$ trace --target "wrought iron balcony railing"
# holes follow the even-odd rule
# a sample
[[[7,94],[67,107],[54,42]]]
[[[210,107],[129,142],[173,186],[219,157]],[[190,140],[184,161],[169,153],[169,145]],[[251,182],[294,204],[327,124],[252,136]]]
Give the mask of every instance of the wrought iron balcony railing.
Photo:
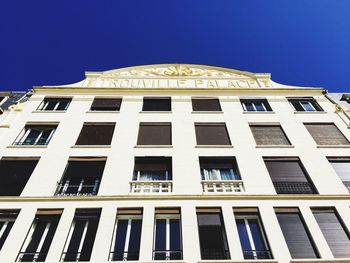
[[[343,181],[343,183],[347,188],[349,191],[350,193],[350,181]]]
[[[48,253],[34,252],[20,252],[18,255],[17,260],[15,261],[22,262],[44,262],[46,258],[47,254]]]
[[[271,251],[267,250],[243,250],[244,259],[272,259],[272,256]]]
[[[153,253],[153,260],[182,260],[182,250],[154,250]]]
[[[216,260],[223,259],[230,259],[230,254],[228,250],[226,250],[218,248],[206,248],[202,250],[201,251],[201,255],[202,259],[212,259]]]
[[[56,194],[54,195],[69,196],[82,196],[97,195],[98,190],[99,186],[99,183],[91,184],[69,184],[61,182],[58,182],[57,185]]]
[[[243,181],[241,180],[205,180],[201,181],[203,192],[208,193],[238,193],[246,191],[244,190]]]
[[[123,261],[134,260],[138,260],[139,258],[139,251],[112,251],[114,252],[110,252],[109,261]]]
[[[130,183],[130,192],[133,193],[167,193],[172,192],[172,181],[133,181],[131,182]]]
[[[313,185],[307,182],[273,182],[275,189],[278,194],[317,194],[317,193]]]

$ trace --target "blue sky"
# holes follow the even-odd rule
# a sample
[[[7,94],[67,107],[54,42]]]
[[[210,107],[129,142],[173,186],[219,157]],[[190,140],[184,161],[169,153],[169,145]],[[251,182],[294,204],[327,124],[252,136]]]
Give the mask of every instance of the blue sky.
[[[2,0],[0,14],[0,90],[26,90],[35,85],[48,85],[74,83],[84,78],[84,71],[101,71],[133,65],[160,63],[189,63],[214,65],[262,73],[272,73],[272,79],[277,82],[294,85],[324,87],[330,92],[350,92],[350,0],[178,0],[62,0],[58,1],[36,0],[32,1]]]

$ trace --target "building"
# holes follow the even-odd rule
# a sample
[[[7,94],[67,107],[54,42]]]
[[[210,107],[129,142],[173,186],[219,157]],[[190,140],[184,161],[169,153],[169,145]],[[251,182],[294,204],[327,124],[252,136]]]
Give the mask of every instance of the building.
[[[74,84],[55,86],[38,86],[2,114],[0,125],[0,177],[0,262],[44,262],[79,261],[102,263],[113,261],[158,262],[165,261],[193,263],[226,262],[303,263],[301,262],[350,263],[350,142],[350,133],[347,125],[339,114],[341,106],[321,88],[287,86],[273,82],[269,74],[257,74],[212,66],[167,64],[125,68],[103,72],[87,72],[84,80]]]

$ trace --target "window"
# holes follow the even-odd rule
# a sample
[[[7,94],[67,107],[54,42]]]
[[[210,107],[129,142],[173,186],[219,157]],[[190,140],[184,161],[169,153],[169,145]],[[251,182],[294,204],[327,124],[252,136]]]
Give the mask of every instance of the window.
[[[241,103],[244,110],[244,111],[249,112],[259,112],[272,111],[272,110],[267,100],[265,99],[240,99]]]
[[[14,143],[14,145],[47,145],[51,139],[57,127],[57,125],[26,125],[24,129],[21,132],[16,139]]]
[[[90,109],[92,111],[120,111],[122,100],[122,98],[94,98],[93,102]]]
[[[272,259],[272,257],[260,218],[259,214],[258,209],[254,208],[234,208],[235,218],[240,240],[241,246],[243,251],[244,259]]]
[[[6,240],[15,221],[18,215],[19,211],[15,210],[0,210],[0,250],[1,250]]]
[[[164,181],[168,180],[172,180],[172,162],[171,157],[135,157],[134,175],[133,178],[134,181],[155,181],[160,180]]]
[[[329,157],[328,159],[334,169],[337,174],[349,191],[350,193],[350,158],[344,157]]]
[[[172,143],[171,127],[171,123],[140,123],[138,136],[137,145],[171,145]]]
[[[296,259],[301,258],[319,258],[317,251],[310,234],[298,209],[292,208],[275,208],[276,215],[284,237],[288,247],[291,257]]]
[[[62,178],[58,185],[56,192],[56,195],[97,195],[105,165],[106,159],[105,157],[92,157],[88,158],[80,157],[76,157],[74,158],[70,158],[67,165]]]
[[[349,105],[350,103],[350,94],[342,94],[342,96],[340,100],[340,101],[344,101],[348,103]]]
[[[265,164],[267,168],[274,185],[275,189],[278,194],[316,194],[317,192],[311,181],[308,176],[302,164],[298,158],[289,157],[289,158],[264,158]]]
[[[172,161],[171,157],[135,157],[135,163],[133,176],[133,180],[134,181],[130,182],[131,188],[131,193],[165,193],[172,192]]]
[[[38,162],[39,158],[34,158],[30,157],[24,158],[5,158],[0,159],[1,182],[0,187],[0,196],[20,196],[22,192]]]
[[[231,145],[230,139],[228,133],[225,123],[195,123],[195,129],[196,135],[197,145]]]
[[[64,250],[62,254],[61,261],[67,262],[68,261],[90,261],[90,258],[97,230],[101,212],[101,209],[77,209],[65,244]]]
[[[221,108],[220,104],[219,99],[215,98],[192,98],[192,105],[193,111],[221,111]]]
[[[181,231],[180,210],[172,208],[157,208],[155,212],[154,242],[153,260],[182,260],[182,244]]]
[[[202,180],[241,180],[240,176],[235,158],[233,157],[201,157],[199,158],[200,162],[200,165]]]
[[[134,208],[130,209],[125,208],[123,209],[118,209],[117,218],[115,225],[113,237],[110,254],[109,261],[115,261],[138,260],[139,258],[140,245],[142,224],[142,209],[136,209]]]
[[[290,145],[290,143],[283,130],[281,126],[279,125],[250,125],[250,127],[257,145]]]
[[[169,97],[144,97],[143,100],[143,106],[142,111],[171,111],[171,98]]]
[[[58,225],[63,209],[57,210],[38,210],[35,216],[34,221],[28,233],[24,243],[18,256],[17,261],[24,262],[44,262],[45,260]]]
[[[84,124],[77,140],[76,145],[110,145],[111,143],[115,127],[115,123],[84,123]]]
[[[222,216],[221,209],[219,208],[197,208],[197,215],[199,234],[201,255],[201,259],[230,259],[230,255],[227,242],[226,233]]]
[[[66,111],[72,100],[71,98],[45,98],[41,103],[38,108],[37,110],[42,111]]]
[[[318,145],[349,145],[349,141],[346,138],[341,132],[335,125],[334,123],[305,123],[304,125]]]
[[[287,98],[290,104],[291,104],[295,111],[313,112],[318,111],[323,111],[323,110],[319,105],[314,98],[305,98],[299,97],[301,98]]]
[[[316,208],[312,210],[315,218],[335,258],[350,258],[350,236],[339,216],[336,211],[332,208]]]

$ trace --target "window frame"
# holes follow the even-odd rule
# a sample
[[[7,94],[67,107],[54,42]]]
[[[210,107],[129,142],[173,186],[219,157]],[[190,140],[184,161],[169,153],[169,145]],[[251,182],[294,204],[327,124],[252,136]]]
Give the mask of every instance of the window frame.
[[[119,112],[121,111],[122,101],[123,103],[123,98],[121,97],[101,97],[95,96],[91,104],[88,112]],[[93,104],[95,100],[95,99],[100,100],[120,100],[119,110],[118,107],[114,110],[95,109],[93,109]]]
[[[37,123],[35,124],[27,123],[15,139],[12,145],[23,146],[47,146],[51,140],[54,134],[58,127],[58,123],[45,123],[41,124]],[[36,126],[40,127],[47,126],[47,128],[53,127],[50,129],[52,129],[49,135],[46,139],[45,143],[38,143],[42,137],[45,131],[44,129],[40,130],[39,129],[39,134],[36,138],[34,142],[35,143],[24,143],[34,128],[32,128]]]
[[[317,100],[313,97],[287,97],[287,99],[294,112],[324,112],[323,108],[318,104]],[[304,111],[297,110],[293,104],[292,102],[298,103],[303,110]],[[311,105],[312,110],[307,110],[307,108],[303,105],[307,103],[310,107]],[[302,102],[307,102],[305,103]]]
[[[194,128],[196,143],[196,147],[232,147],[232,143],[229,131],[227,127],[226,122],[194,122]],[[200,134],[200,132],[197,132],[197,127],[202,127],[204,126],[222,127],[226,128],[225,129],[226,134],[224,135],[228,137],[226,138],[223,138],[222,136],[221,140],[225,139],[225,142],[227,138],[227,142],[229,143],[222,144],[224,143],[206,144],[201,144],[197,141],[199,140],[201,136],[197,134]],[[203,139],[204,138],[200,139],[203,140]]]
[[[36,111],[55,112],[66,112],[69,107],[72,101],[72,97],[46,97],[48,98],[44,98],[37,108]],[[54,101],[57,100],[55,107],[51,110],[48,110],[46,109],[49,104],[50,100]],[[67,104],[63,110],[57,110],[61,102],[64,102],[67,101]]]
[[[172,97],[170,96],[165,96],[155,97],[149,96],[145,96],[144,95],[142,104],[142,108],[141,112],[147,113],[148,112],[172,112]],[[148,110],[146,106],[145,108],[145,100],[169,100],[170,105],[170,109],[166,110],[162,109],[163,110],[158,110],[154,109]]]
[[[130,236],[132,225],[132,221],[135,220],[140,220],[141,222],[141,228],[140,239],[141,241],[142,233],[143,213],[142,211],[141,214],[123,214],[119,215],[117,214],[113,230],[113,234],[110,248],[108,261],[118,261],[113,259],[114,254],[119,252],[114,251],[114,247],[116,242],[117,237],[118,223],[119,220],[128,220],[128,224],[127,227],[125,240],[124,244],[123,259],[122,261],[128,261],[127,259],[129,251]],[[141,242],[140,240],[139,247],[139,251],[140,253],[141,246]]]
[[[154,252],[155,253],[156,252],[155,248],[156,242],[157,224],[157,220],[160,219],[160,220],[165,219],[166,221],[166,234],[165,232],[166,240],[166,246],[165,244],[166,250],[166,259],[164,260],[173,260],[171,259],[170,258],[170,252],[171,254],[170,243],[171,238],[170,229],[170,219],[174,219],[178,220],[180,233],[180,245],[181,249],[183,246],[182,241],[182,232],[181,215],[180,213],[172,214],[157,214],[156,212],[154,219],[153,241],[153,252],[152,259],[156,261]],[[182,249],[181,250],[181,255],[182,253]]]
[[[246,112],[272,112],[272,110],[269,104],[267,99],[265,98],[260,98],[262,99],[256,98],[241,98],[240,100],[242,107],[245,113]],[[251,103],[254,110],[252,111],[247,109],[246,103]],[[258,104],[259,102],[262,106],[264,110],[263,111],[257,110],[256,104]]]
[[[271,251],[262,222],[258,212],[252,213],[246,213],[234,212],[235,218],[235,220],[242,220],[243,218],[245,227],[247,233],[250,246],[251,246],[254,257],[255,260],[259,259],[256,253],[255,245],[251,229],[249,224],[248,219],[256,219],[259,227],[259,231],[262,237],[264,247],[267,248],[264,250],[268,251],[271,256],[270,259],[273,259],[272,251]],[[242,244],[240,245],[244,255],[244,251],[242,245]],[[237,230],[239,232],[238,227]]]
[[[222,112],[222,109],[219,97],[191,97],[192,112],[200,113],[202,112],[207,113],[205,112],[218,113]],[[219,110],[212,110],[208,109],[204,110],[196,110],[195,111],[193,102],[197,100],[216,100],[218,102]]]

